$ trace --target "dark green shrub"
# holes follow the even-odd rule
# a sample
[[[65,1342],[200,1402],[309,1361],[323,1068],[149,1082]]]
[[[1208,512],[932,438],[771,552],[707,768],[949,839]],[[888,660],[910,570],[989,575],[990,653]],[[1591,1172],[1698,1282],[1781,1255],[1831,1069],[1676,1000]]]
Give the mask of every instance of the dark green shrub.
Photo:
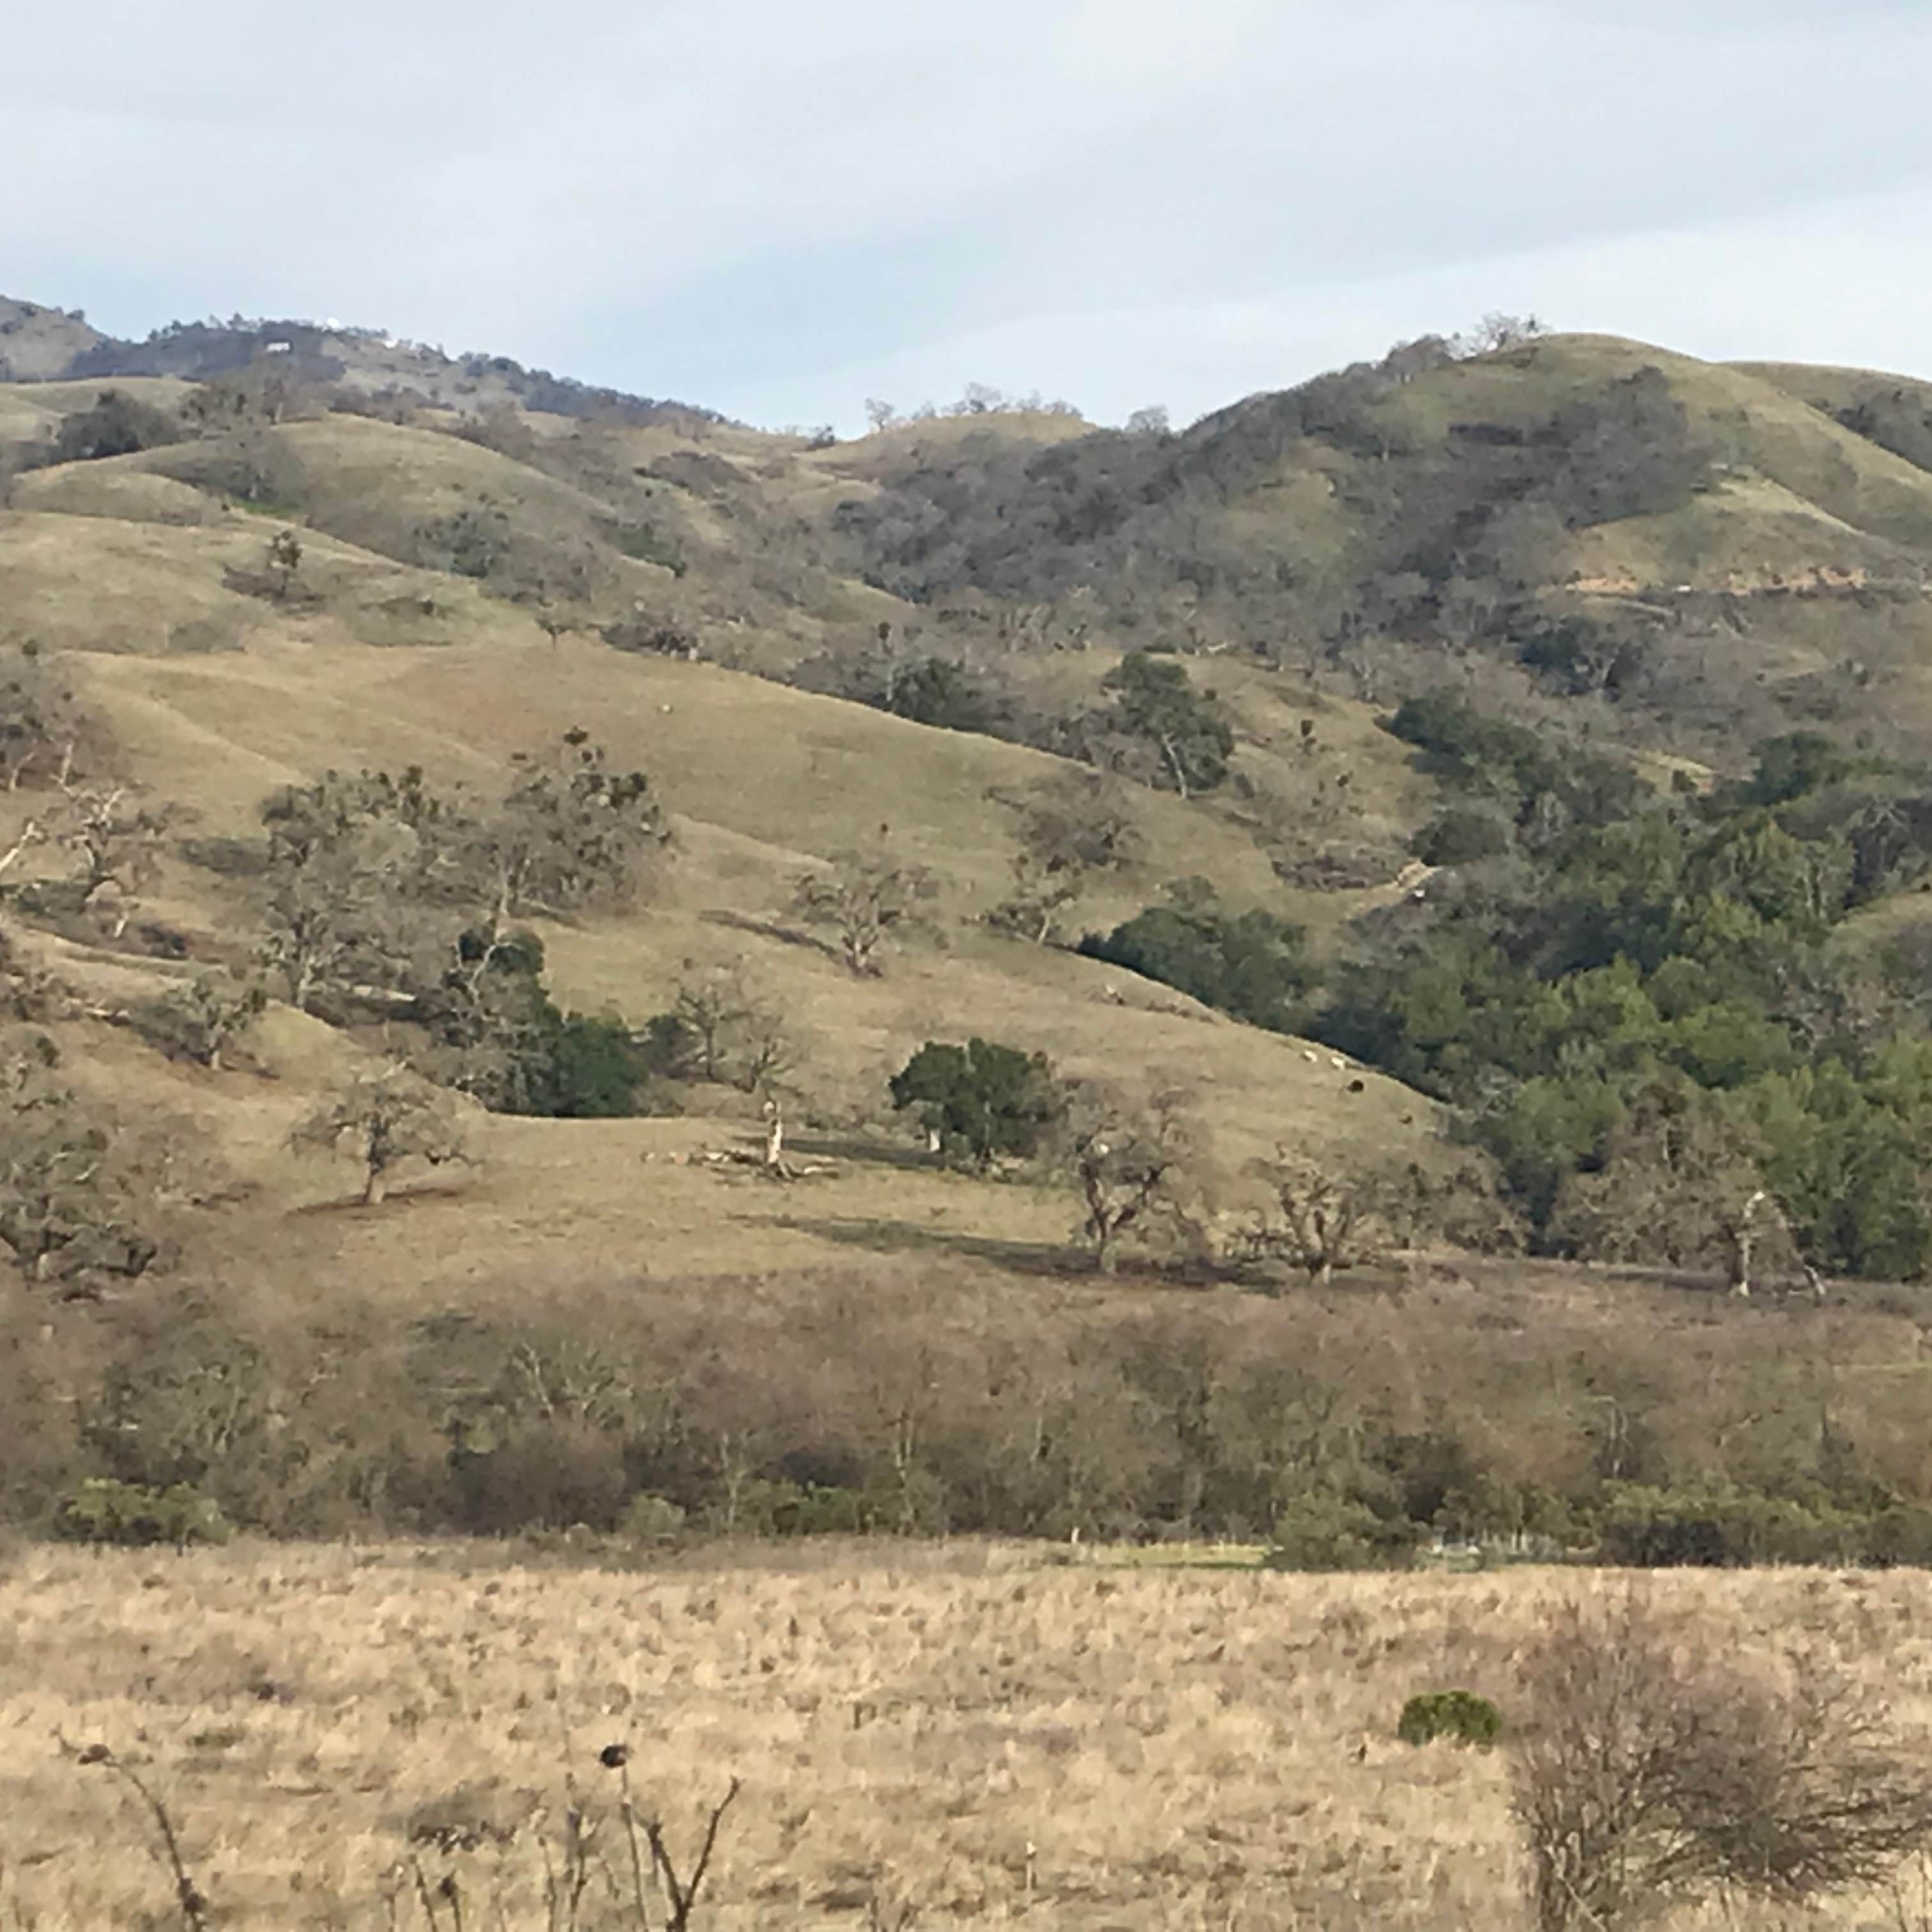
[[[106,1478],[85,1480],[60,1503],[53,1520],[54,1533],[62,1540],[100,1546],[141,1546],[171,1544],[179,1550],[192,1544],[225,1543],[233,1532],[218,1503],[188,1484],[155,1488]]]
[[[663,567],[682,578],[688,566],[676,543],[646,522],[616,524],[609,532],[613,546],[628,558]]]
[[[1755,765],[1752,776],[1741,788],[1742,801],[1753,805],[1773,806],[1789,802],[1839,782],[1856,769],[1857,760],[1828,735],[1814,730],[1798,730],[1765,740],[1754,747]]]
[[[1123,735],[1143,741],[1152,755],[1154,783],[1178,791],[1184,798],[1215,788],[1226,777],[1234,749],[1234,736],[1215,698],[1194,689],[1184,664],[1173,658],[1140,651],[1130,653],[1102,680],[1102,688],[1113,701],[1105,722]]]
[[[1405,1520],[1384,1520],[1359,1501],[1325,1492],[1309,1492],[1286,1504],[1276,1515],[1271,1544],[1264,1560],[1268,1569],[1295,1571],[1341,1571],[1410,1567],[1418,1533],[1418,1526]]]
[[[706,1514],[709,1528],[725,1534],[762,1537],[788,1537],[862,1533],[874,1527],[876,1514],[867,1495],[849,1488],[752,1478],[714,1501]]]
[[[54,453],[56,461],[90,460],[128,454],[182,440],[183,431],[176,418],[123,392],[110,388],[100,392],[94,406],[64,418],[56,438]]]
[[[627,1540],[650,1544],[667,1544],[676,1541],[685,1528],[688,1514],[681,1506],[664,1497],[642,1492],[632,1498],[618,1520],[615,1533]]]
[[[1308,956],[1304,928],[1259,909],[1238,914],[1191,901],[1146,910],[1105,934],[1088,934],[1080,944],[1079,952],[1168,985],[1249,1023],[1281,1032],[1297,1030],[1319,974]]]
[[[1764,1563],[1834,1564],[1850,1560],[1861,1542],[1860,1521],[1822,1504],[1812,1508],[1789,1498],[1739,1489],[1670,1490],[1633,1484],[1613,1484],[1598,1521],[1598,1556],[1604,1562],[1639,1568],[1742,1567]]]
[[[1493,814],[1472,808],[1453,806],[1441,813],[1414,836],[1409,848],[1417,857],[1431,865],[1448,866],[1466,865],[1498,855],[1508,849],[1511,840],[1508,828]]]
[[[1923,1504],[1893,1503],[1870,1518],[1864,1528],[1862,1553],[1864,1561],[1880,1567],[1932,1568],[1932,1510]]]
[[[882,697],[880,707],[902,718],[938,728],[998,736],[1004,722],[999,704],[973,671],[957,662],[937,656],[928,656],[902,670],[892,683],[890,695]]]
[[[1486,1748],[1496,1744],[1502,1728],[1501,1714],[1492,1702],[1462,1689],[1422,1694],[1406,1700],[1397,1726],[1397,1738],[1412,1746],[1420,1746],[1444,1738],[1462,1746]]]
[[[1026,1157],[1036,1151],[1042,1136],[1063,1111],[1060,1091],[1046,1058],[975,1037],[964,1046],[928,1041],[889,1083],[895,1108],[913,1111],[947,1157],[982,1168],[1000,1155]]]
[[[539,1090],[542,1111],[559,1118],[608,1118],[628,1116],[640,1112],[638,1090],[648,1070],[632,1042],[628,1028],[615,1019],[572,1014],[565,1016],[550,1037],[548,1062]]]
[[[1646,788],[1628,766],[1599,755],[1556,744],[1532,728],[1478,712],[1457,692],[1439,688],[1406,699],[1388,721],[1386,729],[1424,754],[1424,766],[1464,789],[1494,798],[1522,824],[1538,800],[1547,796],[1562,802],[1573,818],[1584,823],[1603,824],[1630,814],[1647,796]]]

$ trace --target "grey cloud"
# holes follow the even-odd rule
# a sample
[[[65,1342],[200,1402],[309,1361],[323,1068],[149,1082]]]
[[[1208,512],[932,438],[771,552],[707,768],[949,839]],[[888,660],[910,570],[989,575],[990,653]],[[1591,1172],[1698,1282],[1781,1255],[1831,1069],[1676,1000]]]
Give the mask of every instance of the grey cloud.
[[[804,419],[850,416],[851,377],[991,344],[1057,359],[1090,319],[1093,391],[1156,396],[1220,352],[1229,391],[1246,366],[1222,332],[1229,314],[1264,317],[1312,346],[1364,286],[1461,287],[1480,264],[1534,261],[1686,232],[1761,238],[1732,272],[1786,259],[1765,237],[1815,211],[1932,180],[1932,146],[1918,106],[1932,36],[1923,5],[1715,0],[562,0],[542,13],[502,0],[344,0],[262,17],[242,0],[96,0],[77,28],[43,12],[10,31],[10,52],[42,80],[13,128],[37,188],[0,206],[0,286],[93,309],[122,328],[212,308],[340,314],[662,393],[674,384]],[[1652,275],[1638,245],[1616,305],[1659,337],[1692,327],[1681,275]]]

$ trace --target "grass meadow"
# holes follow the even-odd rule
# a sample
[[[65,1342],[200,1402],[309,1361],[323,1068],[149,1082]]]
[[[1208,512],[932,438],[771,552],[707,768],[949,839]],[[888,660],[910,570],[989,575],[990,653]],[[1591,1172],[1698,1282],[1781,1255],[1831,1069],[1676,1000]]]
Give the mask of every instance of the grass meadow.
[[[675,1557],[648,1569],[598,1567],[582,1555],[453,1544],[428,1546],[238,1545],[186,1555],[16,1548],[0,1588],[0,1926],[44,1931],[183,1924],[152,1817],[127,1785],[81,1754],[108,1745],[166,1807],[212,1927],[637,1926],[619,1778],[684,1866],[733,1778],[741,1780],[693,1927],[1031,1925],[1091,1928],[1508,1928],[1526,1923],[1506,1754],[1396,1742],[1395,1720],[1411,1694],[1467,1686],[1510,1710],[1516,1660],[1559,1599],[1629,1587],[1601,1572],[1310,1576],[1262,1571],[1248,1552],[1076,1552],[1004,1545],[803,1545]],[[1907,1735],[1932,1736],[1932,1604],[1924,1574],[1782,1571],[1664,1574],[1639,1584],[1685,1641],[1750,1653],[1799,1639],[1884,1691]],[[1897,1896],[1849,1898],[1816,1915],[1688,1912],[1669,1924],[1916,1928],[1931,1922],[1911,1874]],[[572,1869],[584,1880],[575,1920],[560,1917]],[[622,1774],[598,1761],[616,1742],[632,1753]],[[647,1880],[647,1923],[666,1922]]]

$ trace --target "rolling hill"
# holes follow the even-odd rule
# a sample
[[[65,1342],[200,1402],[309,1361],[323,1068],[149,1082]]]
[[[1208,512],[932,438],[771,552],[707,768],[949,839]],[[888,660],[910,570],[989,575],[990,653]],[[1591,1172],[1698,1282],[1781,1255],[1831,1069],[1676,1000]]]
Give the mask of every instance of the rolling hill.
[[[1854,1052],[1798,998],[1797,915],[1739,878],[1798,842],[1885,857],[1846,933],[1910,932],[1918,876],[1860,814],[1884,807],[1915,852],[1918,747],[1932,722],[1932,476],[1910,455],[1915,385],[1857,372],[1714,365],[1601,336],[1536,337],[1473,357],[1426,344],[1220,411],[1178,434],[997,406],[888,425],[856,442],[777,434],[329,326],[209,324],[117,345],[57,311],[0,304],[0,646],[14,669],[9,742],[58,734],[34,708],[56,684],[80,764],[23,765],[0,804],[16,1016],[53,1039],[74,1094],[142,1154],[178,1294],[241,1322],[267,1352],[341,1322],[391,1338],[509,1319],[523,1288],[561,1324],[634,1277],[728,1299],[932,1278],[1045,1318],[1156,1308],[1180,1282],[1256,1282],[1229,1256],[1270,1198],[1270,1160],[1482,1204],[1426,1230],[1392,1210],[1378,1251],[1490,1235],[1562,1251],[1574,1192],[1628,1154],[1651,1078],[1690,1080],[1714,1109]],[[1172,1104],[1188,1124],[1188,1240],[1130,1257],[1124,1284],[1098,1282],[1073,1250],[1083,1207],[1066,1171],[942,1161],[893,1110],[887,1084],[923,1043],[979,1037],[1037,1055],[1130,1119]],[[550,1024],[644,1054],[694,984],[735,974],[784,1020],[793,1064],[782,1090],[653,1069],[634,1109],[484,1108],[422,1016],[514,924]],[[665,832],[640,891],[546,903],[460,932],[434,822],[479,821],[563,747],[646,776]],[[379,772],[432,800],[418,821],[392,801],[370,818],[431,860],[385,915],[386,956],[313,1002],[265,964],[278,798]],[[290,1136],[327,1096],[398,1056],[415,1060],[466,1128],[468,1156],[359,1207],[355,1163],[297,1151]],[[1714,891],[1730,950],[1790,968],[1775,994],[1696,976],[1606,924],[1622,885],[1550,931],[1567,866],[1634,824],[1668,826],[1672,946]],[[872,976],[802,922],[801,891],[860,852],[934,882]],[[1066,873],[1052,944],[1007,919],[1030,812],[1072,789],[1118,814],[1118,851]],[[8,1334],[34,1334],[54,1306],[69,1398],[164,1290],[89,1276],[90,1300],[57,1301],[32,1271],[6,1290]],[[135,814],[140,862],[76,900],[82,799]],[[1831,1229],[1792,1181],[1792,1223],[1843,1274],[1891,1268],[1892,1235]],[[154,1010],[252,998],[232,1053],[186,1051]],[[1114,934],[1150,913],[1161,944],[1248,947],[1216,982]],[[784,1108],[794,1165],[782,1180],[760,1170],[765,1102]],[[1816,765],[1796,790],[1761,798],[1766,741]],[[1137,724],[1135,678],[1182,709]],[[1198,727],[1209,742],[1196,784],[1173,740]],[[1294,980],[1254,1025],[1258,971]],[[1561,1110],[1586,1089],[1609,1096],[1582,1126]],[[435,940],[440,979],[404,956]],[[1624,1024],[1600,1059],[1589,1026]]]

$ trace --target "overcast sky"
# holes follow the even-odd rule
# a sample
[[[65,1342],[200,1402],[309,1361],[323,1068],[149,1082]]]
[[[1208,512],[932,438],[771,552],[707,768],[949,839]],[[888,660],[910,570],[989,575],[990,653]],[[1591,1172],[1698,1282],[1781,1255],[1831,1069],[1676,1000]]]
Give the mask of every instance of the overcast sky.
[[[1066,398],[1099,420],[1162,402],[1180,418],[1495,309],[1538,314],[1556,327],[1628,333],[1705,356],[1852,362],[1932,374],[1932,0],[556,0],[91,1],[83,8],[26,8],[6,26],[10,161],[0,199],[0,292],[76,308],[116,334],[212,312],[340,318],[775,424],[859,423],[864,398],[946,401],[969,380]]]

